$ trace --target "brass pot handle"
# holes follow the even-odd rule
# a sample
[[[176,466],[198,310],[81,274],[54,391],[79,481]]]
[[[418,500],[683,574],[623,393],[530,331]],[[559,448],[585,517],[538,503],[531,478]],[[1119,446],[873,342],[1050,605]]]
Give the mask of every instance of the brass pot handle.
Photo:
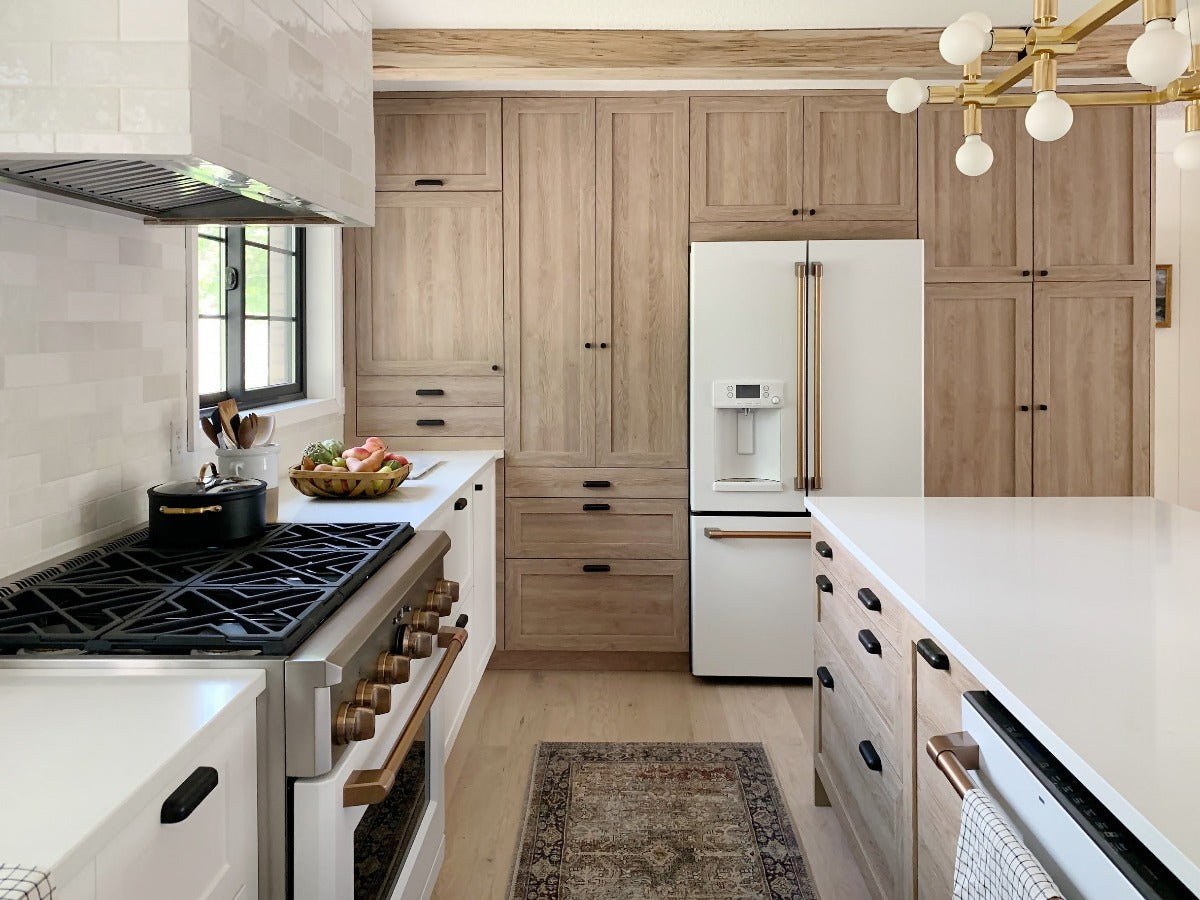
[[[159,513],[166,515],[186,515],[195,514],[218,513],[224,509],[221,505],[214,505],[199,507],[172,507],[163,505],[159,507]]]
[[[217,479],[219,475],[216,464],[210,461],[203,464],[199,472],[197,479],[197,483],[203,484],[208,481]],[[211,475],[206,478],[205,471],[211,469]]]

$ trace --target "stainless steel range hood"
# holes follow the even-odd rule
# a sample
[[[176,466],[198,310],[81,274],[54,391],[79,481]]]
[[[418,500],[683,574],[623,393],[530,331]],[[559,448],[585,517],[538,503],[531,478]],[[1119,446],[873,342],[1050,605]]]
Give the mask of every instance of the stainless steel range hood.
[[[123,3],[91,14],[82,33],[79,23],[48,24],[53,66],[21,68],[21,45],[0,34],[0,57],[17,61],[6,72],[10,114],[0,119],[0,187],[9,183],[138,214],[153,223],[373,224],[374,156],[369,0],[314,0],[290,12],[271,0],[216,4],[208,0],[157,0],[153,22],[122,18]]]

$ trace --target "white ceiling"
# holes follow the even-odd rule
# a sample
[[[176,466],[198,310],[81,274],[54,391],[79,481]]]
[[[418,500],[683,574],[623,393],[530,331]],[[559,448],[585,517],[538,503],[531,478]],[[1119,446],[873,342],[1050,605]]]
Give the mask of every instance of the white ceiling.
[[[968,10],[978,9],[989,14],[998,26],[1028,25],[1032,15],[1032,0],[435,0],[373,0],[375,28],[442,28],[697,29],[870,28],[874,27],[945,26]],[[1060,0],[1060,20],[1068,21],[1091,6],[1095,0]],[[1117,21],[1129,23],[1141,22],[1137,3]]]

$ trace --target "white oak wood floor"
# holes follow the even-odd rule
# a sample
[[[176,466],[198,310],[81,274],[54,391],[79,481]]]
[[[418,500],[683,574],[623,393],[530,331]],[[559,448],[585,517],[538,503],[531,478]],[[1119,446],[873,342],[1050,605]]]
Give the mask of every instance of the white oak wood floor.
[[[506,900],[511,868],[524,809],[535,744],[540,741],[760,741],[765,745],[787,803],[817,889],[823,900],[865,900],[869,897],[845,835],[832,809],[814,807],[811,747],[812,690],[808,686],[704,681],[686,673],[642,672],[486,671],[447,763],[447,852],[432,900]]]

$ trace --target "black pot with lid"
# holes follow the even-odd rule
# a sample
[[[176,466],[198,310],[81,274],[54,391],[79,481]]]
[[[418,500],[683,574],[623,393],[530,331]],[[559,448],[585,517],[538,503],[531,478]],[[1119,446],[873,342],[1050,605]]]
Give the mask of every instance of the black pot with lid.
[[[198,547],[232,543],[260,536],[266,529],[266,482],[259,479],[218,475],[213,463],[205,463],[196,479],[166,483],[148,489],[149,507],[149,541],[157,545]]]

